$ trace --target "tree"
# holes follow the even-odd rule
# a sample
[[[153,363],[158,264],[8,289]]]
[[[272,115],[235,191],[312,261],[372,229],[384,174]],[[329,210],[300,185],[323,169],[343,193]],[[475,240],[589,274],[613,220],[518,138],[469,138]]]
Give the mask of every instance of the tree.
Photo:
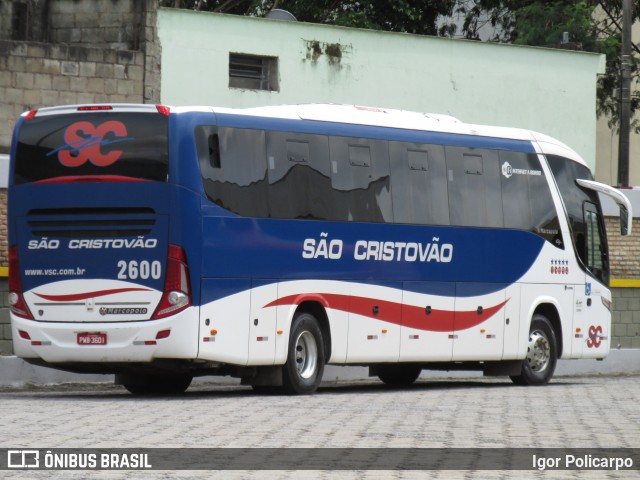
[[[346,0],[163,0],[161,5],[176,7],[252,16],[264,16],[272,9],[277,8],[289,11],[300,21],[353,27],[431,35],[445,35],[452,34],[455,28],[451,23],[437,24],[439,18],[451,16],[458,0],[424,0],[420,1],[404,0],[372,0],[368,1]]]
[[[606,54],[606,73],[599,78],[597,90],[597,114],[607,116],[610,127],[615,128],[619,122],[619,101],[617,96],[620,83],[620,58],[622,6],[620,0],[585,0],[579,1],[537,0],[461,0],[458,5],[456,11],[464,16],[463,33],[466,38],[480,39],[481,29],[486,25],[491,25],[497,32],[489,40],[536,46],[547,46],[563,48],[573,48]],[[638,47],[634,45],[634,58],[632,68],[632,84],[638,80],[637,57],[640,53]],[[631,99],[631,111],[636,112],[640,106],[640,98],[636,92]],[[634,19],[638,18],[640,0],[635,0]],[[561,44],[564,31],[569,33],[569,44]],[[640,122],[635,118],[632,124],[636,132],[640,132]]]

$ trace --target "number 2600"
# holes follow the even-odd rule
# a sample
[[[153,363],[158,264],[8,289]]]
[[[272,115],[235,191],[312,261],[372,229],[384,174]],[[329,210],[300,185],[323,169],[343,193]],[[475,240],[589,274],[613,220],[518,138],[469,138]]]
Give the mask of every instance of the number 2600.
[[[150,262],[145,260],[139,262],[134,260],[128,261],[129,262],[122,260],[117,263],[119,270],[117,277],[119,279],[141,279],[145,280],[150,278],[155,279],[161,278],[161,261],[156,261]]]

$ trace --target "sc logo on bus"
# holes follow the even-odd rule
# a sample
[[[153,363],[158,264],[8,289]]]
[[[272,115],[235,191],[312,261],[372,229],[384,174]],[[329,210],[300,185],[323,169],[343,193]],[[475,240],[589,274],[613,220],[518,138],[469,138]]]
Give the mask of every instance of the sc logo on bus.
[[[106,153],[102,151],[102,147],[134,139],[127,136],[127,129],[121,121],[108,121],[96,126],[87,121],[80,121],[72,124],[65,130],[64,139],[66,144],[50,152],[48,156],[57,153],[60,163],[67,167],[79,167],[89,162],[98,167],[106,167],[118,161],[122,154],[123,150],[112,150]]]
[[[589,334],[589,339],[587,340],[587,344],[588,348],[599,348],[601,344],[601,340],[603,337],[603,329],[600,325],[596,326],[591,325],[589,329],[588,336]]]

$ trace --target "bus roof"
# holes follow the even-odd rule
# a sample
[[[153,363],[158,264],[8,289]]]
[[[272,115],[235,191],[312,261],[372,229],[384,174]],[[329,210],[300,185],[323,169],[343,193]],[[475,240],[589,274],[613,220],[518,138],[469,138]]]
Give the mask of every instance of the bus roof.
[[[342,104],[295,104],[244,108],[240,109],[233,108],[204,106],[170,107],[171,112],[182,113],[198,111],[297,120],[308,120],[403,129],[428,131],[495,138],[529,141],[539,153],[559,155],[585,165],[586,163],[579,154],[563,143],[552,137],[533,131],[524,129],[471,124],[464,123],[452,116],[394,109]],[[114,111],[145,112],[157,111],[155,105],[137,104],[110,104]],[[38,116],[77,112],[81,105],[68,105],[38,109]]]
[[[310,120],[404,129],[429,131],[528,141],[533,143],[538,153],[559,155],[585,165],[587,164],[575,151],[557,139],[541,133],[525,129],[472,124],[467,124],[452,116],[403,110],[352,105],[330,104],[299,104],[256,107],[238,109],[213,107],[212,111],[222,113],[299,120]]]

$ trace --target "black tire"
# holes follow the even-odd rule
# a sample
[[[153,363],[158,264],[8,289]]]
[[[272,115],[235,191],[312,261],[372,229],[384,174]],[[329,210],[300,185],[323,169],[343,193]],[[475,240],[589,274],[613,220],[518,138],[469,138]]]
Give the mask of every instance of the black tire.
[[[323,337],[317,320],[311,313],[300,313],[294,318],[290,335],[287,360],[283,367],[283,391],[288,394],[311,394],[317,389],[322,379],[325,361]]]
[[[389,386],[396,387],[407,387],[412,385],[420,375],[422,370],[419,366],[411,364],[401,364],[383,365],[377,366],[377,375],[382,382]]]
[[[557,342],[555,333],[548,319],[544,315],[536,314],[533,318],[531,324],[528,344],[527,355],[522,364],[521,374],[517,376],[510,376],[511,380],[516,384],[521,385],[540,385],[547,384],[553,375],[557,362]]]
[[[278,395],[283,393],[282,387],[278,386],[253,385],[251,386],[254,392],[261,395]]]
[[[168,375],[132,374],[120,374],[116,376],[116,383],[124,386],[130,393],[138,395],[157,395],[180,394],[185,392],[192,382],[193,376],[188,374],[174,375],[176,374]]]

